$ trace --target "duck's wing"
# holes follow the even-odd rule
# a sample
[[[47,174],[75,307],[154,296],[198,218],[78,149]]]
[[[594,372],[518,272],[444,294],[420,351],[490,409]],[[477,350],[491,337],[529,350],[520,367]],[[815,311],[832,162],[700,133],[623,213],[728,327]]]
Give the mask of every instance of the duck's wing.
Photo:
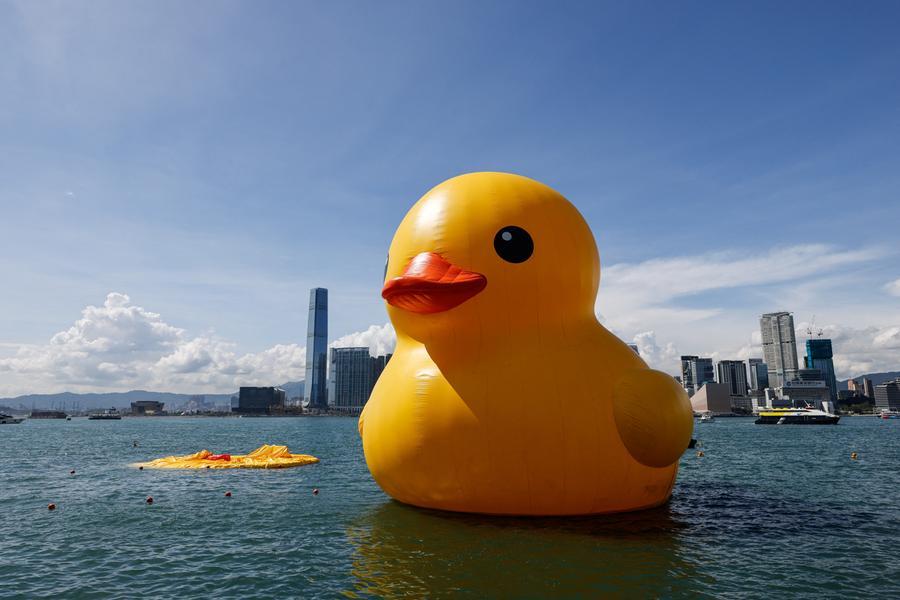
[[[689,444],[693,427],[693,418],[690,402],[685,392],[673,377],[662,372],[648,369],[633,369],[625,372],[615,384],[613,395],[613,409],[615,422],[621,438],[628,451],[639,462],[650,467],[665,467],[677,461]]]

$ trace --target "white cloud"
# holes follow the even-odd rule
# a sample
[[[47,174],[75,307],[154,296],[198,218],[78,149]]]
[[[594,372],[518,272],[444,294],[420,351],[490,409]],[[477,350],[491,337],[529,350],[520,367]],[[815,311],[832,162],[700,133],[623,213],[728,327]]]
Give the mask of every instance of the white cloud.
[[[883,288],[890,294],[894,296],[900,297],[900,277],[898,279],[888,283]]]
[[[278,345],[258,353],[236,354],[234,345],[211,336],[189,337],[184,330],[164,322],[160,315],[133,304],[127,295],[114,292],[109,294],[102,306],[87,306],[73,326],[54,335],[48,344],[24,346],[12,357],[0,359],[0,368],[8,382],[0,390],[4,395],[42,391],[143,388],[190,392],[231,392],[241,385],[271,385],[304,378],[305,348],[296,344]]]
[[[883,295],[859,293],[869,285],[862,275],[866,267],[888,258],[889,252],[878,248],[846,250],[820,244],[777,247],[754,253],[719,252],[650,260],[633,264],[616,264],[603,269],[597,307],[603,322],[624,339],[634,339],[651,366],[677,374],[676,349],[682,353],[709,356],[716,360],[761,357],[758,315],[776,310],[792,310],[798,323],[798,354],[802,356],[806,325],[801,320],[819,314],[819,323],[829,322],[824,335],[833,335],[836,369],[840,378],[864,373],[900,369],[900,316],[893,302],[886,302]]]
[[[393,352],[396,344],[396,335],[393,326],[388,322],[381,326],[373,325],[364,331],[348,334],[332,342],[331,347],[368,347],[371,355],[376,356],[382,355]]]
[[[677,373],[680,369],[680,354],[674,344],[669,342],[662,346],[659,345],[654,331],[646,331],[637,334],[632,338],[632,342],[638,346],[640,356],[647,362],[650,367],[656,369],[672,373]]]
[[[878,249],[840,250],[821,244],[809,244],[773,248],[763,253],[751,254],[732,252],[720,252],[689,256],[655,259],[635,264],[621,263],[603,269],[597,310],[609,322],[619,329],[643,328],[656,321],[675,320],[683,322],[696,322],[722,314],[728,306],[686,307],[677,305],[677,301],[715,291],[800,281],[804,278],[820,275],[838,267],[862,263],[882,257],[884,253]]]

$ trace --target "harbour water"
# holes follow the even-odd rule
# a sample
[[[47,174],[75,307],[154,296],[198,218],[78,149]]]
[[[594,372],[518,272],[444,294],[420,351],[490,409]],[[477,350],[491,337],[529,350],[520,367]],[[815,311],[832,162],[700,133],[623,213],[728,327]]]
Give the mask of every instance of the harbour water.
[[[377,488],[366,470],[354,418],[221,419],[211,418],[132,418],[119,421],[35,421],[0,427],[0,597],[209,597],[225,598],[422,596],[437,595],[528,597],[613,595],[668,597],[900,597],[900,422],[854,417],[833,426],[757,426],[748,418],[722,419],[695,426],[705,456],[685,452],[672,503],[658,510],[608,517],[560,520],[483,518],[424,511],[392,502]],[[129,463],[207,448],[215,452],[246,452],[264,443],[287,444],[293,452],[311,453],[323,459],[317,465],[277,471],[138,471]]]

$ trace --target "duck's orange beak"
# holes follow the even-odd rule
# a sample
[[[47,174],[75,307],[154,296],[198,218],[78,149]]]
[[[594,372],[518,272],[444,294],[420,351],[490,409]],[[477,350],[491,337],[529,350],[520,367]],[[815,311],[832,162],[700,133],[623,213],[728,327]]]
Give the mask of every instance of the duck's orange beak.
[[[422,252],[412,259],[400,277],[396,277],[387,282],[382,291],[382,297],[391,305],[408,311],[423,314],[437,313],[454,308],[481,292],[487,285],[487,277],[478,273],[461,269],[434,252]]]

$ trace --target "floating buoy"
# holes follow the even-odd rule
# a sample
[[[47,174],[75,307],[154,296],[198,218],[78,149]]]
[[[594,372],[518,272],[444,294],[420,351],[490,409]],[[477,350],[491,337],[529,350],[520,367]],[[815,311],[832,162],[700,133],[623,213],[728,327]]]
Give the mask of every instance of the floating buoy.
[[[154,501],[152,496],[148,496],[146,499],[146,503],[149,504],[153,504]]]
[[[858,459],[858,455],[856,452],[852,452],[850,457],[852,460],[856,460]]]
[[[702,450],[697,452],[697,457],[702,457],[704,456],[704,452]]]
[[[224,495],[226,496],[224,497],[230,497],[232,496],[232,492],[230,491],[226,491]]]
[[[70,470],[69,474],[72,475],[76,474],[75,473],[75,470],[73,469],[74,470]]]
[[[319,490],[318,488],[314,488],[312,492],[314,496],[319,494]]]
[[[48,510],[52,511],[56,509],[56,504],[54,503],[49,503],[47,507],[48,509]]]
[[[144,468],[145,467],[141,466],[140,465],[139,470],[143,470]]]

